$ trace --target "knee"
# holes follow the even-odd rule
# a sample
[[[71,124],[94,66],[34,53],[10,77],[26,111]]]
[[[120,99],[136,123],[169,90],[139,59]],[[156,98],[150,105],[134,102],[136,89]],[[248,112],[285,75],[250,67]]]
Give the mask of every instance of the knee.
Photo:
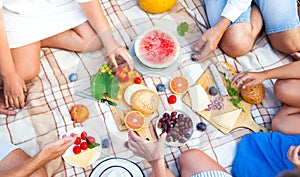
[[[278,79],[275,84],[274,87],[274,94],[277,99],[282,102],[286,102],[284,100],[288,99],[289,98],[289,94],[287,93],[289,93],[288,88],[289,88],[289,84],[287,82],[289,81],[281,80]]]
[[[20,73],[20,75],[26,83],[31,81],[32,80],[38,75],[40,68],[39,66],[35,67],[32,67],[24,69],[22,73]]]
[[[220,46],[224,52],[225,53],[229,56],[233,58],[241,56],[249,52],[252,48],[254,43],[254,39],[253,39],[248,35],[236,33],[234,34],[231,32],[227,33],[225,33],[220,43]],[[241,36],[242,35],[244,36]]]
[[[272,131],[279,132],[281,132],[282,124],[280,127],[281,122],[280,124],[280,119],[276,118],[278,117],[273,117],[273,119],[271,121],[271,125]]]
[[[185,164],[186,164],[190,163],[191,159],[195,159],[195,156],[197,156],[203,151],[201,151],[197,149],[190,149],[185,151],[181,154],[180,158],[180,162],[181,166]]]

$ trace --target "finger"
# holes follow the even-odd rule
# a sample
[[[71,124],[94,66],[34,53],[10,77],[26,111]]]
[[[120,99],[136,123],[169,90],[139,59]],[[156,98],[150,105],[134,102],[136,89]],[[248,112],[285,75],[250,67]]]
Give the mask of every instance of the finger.
[[[8,98],[9,105],[15,109],[16,109],[15,105],[14,104],[14,99],[11,97]]]
[[[18,97],[17,98],[13,98],[14,106],[16,108],[20,108],[20,103],[19,105],[20,99]]]
[[[133,71],[134,67],[133,64],[133,60],[130,54],[124,49],[125,51],[121,53],[120,54],[120,55],[124,61],[127,61],[125,62],[129,65],[130,69],[132,69]]]
[[[129,130],[128,134],[131,139],[136,142],[144,142],[147,140],[145,140],[140,137],[135,133],[131,130]]]
[[[300,149],[300,146],[295,146],[292,151],[292,152],[291,156],[292,154],[292,158],[296,159],[294,160],[299,159],[299,154],[298,153]]]
[[[198,51],[202,48],[205,43],[205,40],[203,38],[199,38],[201,39],[195,43],[192,47],[193,50]]]
[[[117,65],[116,59],[114,55],[115,54],[111,54],[109,57],[111,62],[115,68],[118,68],[118,63]]]
[[[165,131],[160,137],[159,142],[165,143],[164,142],[166,138],[167,134]]]
[[[25,105],[25,96],[23,92],[19,97],[19,104],[20,108],[23,108]]]
[[[69,147],[75,142],[76,138],[76,137],[67,136],[61,139],[63,140],[62,145],[65,146]]]
[[[291,154],[293,150],[295,147],[296,146],[290,146],[289,150],[288,148],[287,156],[289,160],[291,160],[291,156],[292,158]]]
[[[7,95],[8,94],[4,94],[4,100],[6,108],[9,108],[9,99]]]
[[[237,85],[238,81],[246,74],[244,73],[240,73],[236,75],[232,78],[232,83]]]
[[[0,110],[0,114],[4,114],[8,116],[15,116],[16,114],[17,113],[13,110],[10,110],[6,108],[1,107]]]
[[[27,92],[27,88],[25,84],[23,84],[23,92]]]

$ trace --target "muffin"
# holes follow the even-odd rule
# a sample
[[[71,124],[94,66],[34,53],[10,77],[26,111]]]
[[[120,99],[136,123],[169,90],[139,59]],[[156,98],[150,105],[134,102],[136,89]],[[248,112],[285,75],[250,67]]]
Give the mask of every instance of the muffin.
[[[257,104],[261,103],[264,98],[265,94],[265,89],[263,85],[264,84],[256,84],[258,85],[250,86],[244,89],[243,86],[240,91],[241,91],[241,95],[244,101],[245,101],[251,104]],[[243,84],[250,82],[250,80],[246,80]]]

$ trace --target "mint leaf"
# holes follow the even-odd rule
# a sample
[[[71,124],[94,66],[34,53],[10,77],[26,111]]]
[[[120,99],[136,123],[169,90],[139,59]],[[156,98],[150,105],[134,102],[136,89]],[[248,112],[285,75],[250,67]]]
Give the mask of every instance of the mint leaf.
[[[93,144],[88,144],[88,148],[90,149],[94,148],[98,146],[100,146],[100,144],[99,143],[95,143]]]
[[[183,37],[185,34],[185,32],[187,32],[189,28],[189,24],[185,22],[184,22],[180,23],[181,24],[177,27],[177,31],[178,35]]]

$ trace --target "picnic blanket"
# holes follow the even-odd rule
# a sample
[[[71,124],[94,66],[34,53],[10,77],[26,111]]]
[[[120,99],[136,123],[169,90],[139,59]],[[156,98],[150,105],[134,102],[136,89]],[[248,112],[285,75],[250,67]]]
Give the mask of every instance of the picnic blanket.
[[[36,154],[43,145],[56,140],[64,133],[75,127],[86,127],[98,133],[102,139],[107,138],[111,140],[110,148],[103,149],[100,158],[86,169],[71,167],[60,157],[45,165],[49,176],[59,177],[64,176],[88,176],[96,165],[105,158],[114,157],[126,158],[135,162],[148,174],[151,170],[150,166],[142,159],[133,155],[124,145],[127,139],[127,131],[119,131],[110,109],[107,105],[75,96],[73,91],[88,91],[91,78],[98,70],[100,65],[106,60],[104,50],[90,53],[78,53],[49,48],[43,48],[41,52],[41,67],[38,77],[28,84],[28,94],[25,108],[18,111],[17,116],[0,116],[0,136],[16,145],[30,155]],[[122,45],[129,48],[133,40],[146,29],[155,26],[164,26],[174,30],[182,22],[187,22],[190,28],[185,37],[179,39],[182,50],[180,64],[172,74],[167,74],[157,77],[143,75],[142,78],[150,89],[154,89],[159,82],[167,84],[172,75],[185,75],[191,83],[195,82],[206,69],[210,61],[225,61],[235,66],[238,71],[260,71],[280,66],[292,62],[292,58],[276,51],[270,45],[264,33],[259,37],[252,51],[243,56],[236,58],[232,58],[224,54],[219,48],[208,56],[206,62],[194,62],[190,59],[191,51],[191,45],[200,38],[201,34],[209,27],[203,6],[199,0],[181,0],[168,12],[154,15],[143,12],[135,0],[103,0],[101,3],[112,27],[115,38]],[[208,125],[206,132],[196,131],[188,144],[178,148],[165,146],[165,163],[177,177],[180,173],[179,156],[184,151],[192,148],[201,149],[218,162],[230,172],[237,144],[242,136],[247,135],[251,131],[242,127],[224,135],[194,112],[192,116],[197,117]],[[252,116],[257,123],[270,129],[271,119],[281,106],[281,103],[276,100],[273,93],[274,80],[268,80],[263,83],[266,89],[266,96],[261,104],[253,105],[251,109]],[[89,119],[82,123],[75,123],[71,120],[70,109],[74,104],[84,104],[89,107],[90,114]],[[164,92],[159,93],[160,99],[160,106],[158,112],[161,113],[166,109],[170,108],[190,110],[182,101],[179,96],[176,104],[172,105],[168,104],[167,98],[172,92],[168,89]],[[69,74],[74,72],[78,73],[79,79],[75,82],[70,82],[68,78]]]

